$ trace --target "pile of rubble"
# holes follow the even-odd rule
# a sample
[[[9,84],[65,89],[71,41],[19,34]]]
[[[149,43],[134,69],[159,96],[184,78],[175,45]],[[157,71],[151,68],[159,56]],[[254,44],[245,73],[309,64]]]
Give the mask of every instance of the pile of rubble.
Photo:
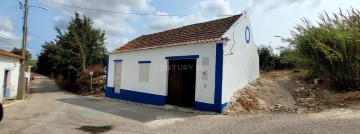
[[[224,114],[234,115],[239,114],[275,113],[281,112],[282,113],[315,113],[333,108],[347,108],[360,109],[360,91],[356,91],[343,93],[339,93],[331,90],[324,90],[327,89],[316,81],[312,82],[306,82],[294,72],[288,71],[277,71],[264,74],[257,80],[251,83],[247,86],[237,91],[230,100],[224,111]]]
[[[247,86],[241,90],[238,90],[235,94],[231,99],[227,105],[227,107],[224,111],[224,114],[233,115],[239,114],[242,113],[258,113],[262,111],[267,111],[268,109],[267,105],[264,100],[261,99],[251,90],[255,87],[249,86]]]
[[[294,97],[297,102],[296,106],[297,105],[299,106],[303,109],[302,113],[314,113],[319,112],[323,110],[322,106],[326,105],[327,100],[326,99],[319,88],[314,88],[316,87],[311,88],[311,86],[306,86],[294,91],[293,94]]]
[[[248,114],[269,113],[279,112],[294,113],[298,113],[298,108],[295,104],[297,103],[293,98],[290,92],[282,87],[279,83],[269,80],[263,78],[259,78],[259,79],[255,81],[249,85],[237,91],[230,100],[227,106],[224,111],[224,114],[232,115],[243,114]]]

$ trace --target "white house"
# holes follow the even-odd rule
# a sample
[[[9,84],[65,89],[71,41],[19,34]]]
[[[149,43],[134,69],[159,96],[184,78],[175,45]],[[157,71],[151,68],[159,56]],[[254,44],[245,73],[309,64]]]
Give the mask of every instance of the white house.
[[[178,28],[157,33],[141,36],[108,54],[106,89],[105,97],[156,105],[163,105],[168,104],[185,107],[193,108],[197,110],[221,112],[236,90],[240,89],[259,77],[259,60],[256,46],[252,35],[250,22],[248,14],[242,14],[216,20],[185,26]]]
[[[21,56],[8,52],[4,50],[0,49],[0,86],[1,84],[0,93],[0,102],[2,102],[4,98],[9,99],[11,99],[16,98],[17,94],[18,84],[19,75],[20,67],[20,60],[25,58]]]

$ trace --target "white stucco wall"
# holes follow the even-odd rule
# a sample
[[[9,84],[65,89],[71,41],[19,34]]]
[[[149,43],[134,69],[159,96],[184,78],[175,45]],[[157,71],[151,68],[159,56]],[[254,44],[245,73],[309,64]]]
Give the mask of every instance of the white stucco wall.
[[[245,15],[241,16],[237,22],[222,36],[231,39],[224,44],[223,72],[222,97],[222,103],[228,102],[233,95],[235,91],[240,89],[259,77],[259,58],[257,52],[257,47],[254,41],[254,37],[252,33],[249,16]],[[250,32],[250,41],[251,42],[247,43],[245,37],[245,30],[248,25]]]
[[[18,82],[19,73],[20,69],[20,60],[16,58],[7,57],[0,55],[0,100],[1,102],[4,95],[3,93],[4,91],[3,87],[4,77],[5,70],[10,69],[10,82],[7,87],[8,88],[10,88],[10,98],[15,98],[17,94]]]
[[[205,43],[186,45],[152,49],[137,51],[109,54],[108,77],[108,87],[113,87],[114,81],[114,60],[123,59],[122,64],[121,89],[123,89],[153,94],[167,96],[167,74],[168,72],[166,68],[168,64],[168,60],[164,57],[173,56],[200,55],[197,60],[196,85],[195,101],[212,104],[214,103],[215,69],[215,60],[216,42],[211,43]],[[139,83],[139,65],[138,61],[151,61],[150,66],[149,78],[149,82],[145,83]],[[209,67],[202,67],[202,57],[209,57]],[[202,70],[208,71],[208,80],[202,80]]]

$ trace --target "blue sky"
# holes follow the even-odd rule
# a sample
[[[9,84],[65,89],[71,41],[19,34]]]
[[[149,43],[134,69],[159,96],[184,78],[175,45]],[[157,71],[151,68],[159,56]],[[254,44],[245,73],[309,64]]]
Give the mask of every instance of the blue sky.
[[[55,26],[60,28],[65,29],[69,21],[76,11],[92,18],[94,22],[94,27],[102,29],[106,32],[107,41],[106,48],[110,51],[135,38],[142,35],[157,32],[190,24],[221,18],[219,15],[229,15],[238,14],[245,10],[250,16],[255,41],[258,45],[265,44],[269,44],[275,47],[287,45],[286,43],[282,43],[279,38],[273,36],[278,35],[286,37],[290,36],[290,32],[296,24],[302,24],[300,18],[305,17],[314,22],[317,20],[318,14],[324,11],[333,12],[337,12],[338,8],[347,9],[353,8],[360,9],[360,1],[358,0],[291,0],[190,0],[89,0],[29,0],[29,5],[49,8],[45,10],[31,6],[29,10],[28,31],[28,48],[35,57],[41,51],[41,47],[45,41],[52,41],[56,38]],[[10,50],[14,47],[21,47],[22,25],[23,10],[19,8],[19,1],[23,3],[23,0],[0,0],[0,48]],[[74,8],[52,3],[52,2],[86,8],[115,11],[143,13],[165,15],[163,14],[176,15],[185,15],[183,16],[142,16],[121,14],[89,10]]]

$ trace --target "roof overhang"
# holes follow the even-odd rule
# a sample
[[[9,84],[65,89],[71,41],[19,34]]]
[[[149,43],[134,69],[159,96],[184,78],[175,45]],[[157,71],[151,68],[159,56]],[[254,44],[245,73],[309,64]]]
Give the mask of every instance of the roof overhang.
[[[122,53],[125,52],[137,51],[144,50],[159,48],[170,47],[184,45],[188,45],[202,43],[214,42],[221,41],[225,41],[229,39],[225,38],[214,38],[212,39],[208,39],[195,41],[185,42],[171,44],[158,46],[150,47],[141,48],[137,49],[126,50],[122,51],[109,52],[108,54]]]

